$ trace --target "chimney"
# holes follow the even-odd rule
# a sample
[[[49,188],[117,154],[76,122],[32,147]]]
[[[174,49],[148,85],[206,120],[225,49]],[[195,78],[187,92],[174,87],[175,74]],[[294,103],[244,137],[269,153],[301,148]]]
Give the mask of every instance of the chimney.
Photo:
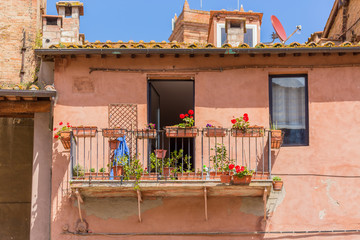
[[[227,43],[235,47],[243,43],[244,43],[244,36],[246,32],[246,20],[245,18],[237,17],[227,17],[225,20],[225,28],[227,39]]]
[[[83,44],[83,38],[79,32],[80,24],[80,16],[84,15],[83,3],[76,1],[58,1],[56,5],[58,16],[43,16],[43,47],[45,48],[50,46],[54,44],[64,43],[75,44]]]

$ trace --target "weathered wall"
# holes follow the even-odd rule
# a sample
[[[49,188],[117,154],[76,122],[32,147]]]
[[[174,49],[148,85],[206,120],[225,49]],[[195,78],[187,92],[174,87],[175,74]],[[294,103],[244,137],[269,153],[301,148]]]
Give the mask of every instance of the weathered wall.
[[[22,58],[21,52],[23,45],[23,31],[26,31],[24,62],[24,82],[32,81],[34,77],[35,67],[35,60],[33,48],[34,48],[37,32],[41,33],[41,11],[46,11],[46,0],[10,0],[8,1],[2,1],[0,5],[0,82],[15,83],[19,83],[20,81]]]
[[[29,239],[30,227],[31,193],[32,175],[33,132],[34,130],[34,123],[33,119],[8,118],[0,118],[0,183],[0,233],[1,239],[7,239],[22,240]]]
[[[187,56],[158,58],[154,55],[150,58],[124,56],[119,59],[113,57],[101,58],[95,56],[89,59],[82,57],[61,59],[57,59],[55,65],[55,83],[59,96],[54,112],[55,122],[67,121],[74,125],[94,125],[100,128],[107,127],[108,103],[137,103],[139,107],[138,114],[139,126],[143,126],[147,119],[147,73],[93,72],[89,75],[89,67],[130,68],[158,68],[171,69],[238,66],[238,69],[215,72],[195,72],[195,103],[196,125],[203,128],[207,123],[231,127],[230,119],[245,112],[249,114],[251,124],[269,126],[269,112],[268,77],[272,74],[307,74],[309,85],[309,123],[310,145],[299,147],[284,147],[279,151],[274,152],[272,173],[282,176],[285,183],[285,197],[270,218],[267,230],[279,231],[300,230],[357,229],[360,215],[354,208],[354,203],[360,196],[356,190],[360,180],[355,176],[359,175],[359,160],[360,130],[359,126],[360,105],[359,82],[356,77],[360,74],[359,68],[335,66],[340,62],[344,64],[359,63],[359,58],[349,54],[341,56],[335,55],[328,56],[318,55],[310,57],[303,55],[299,57],[288,56],[283,58],[256,56],[256,64],[253,57],[243,56],[236,58],[229,56],[222,58],[214,55],[207,58],[200,56],[191,58]],[[209,222],[203,221],[203,200],[195,199],[163,199],[153,200],[145,199],[143,213],[144,223],[137,223],[135,201],[110,199],[86,199],[82,210],[92,232],[147,232],[251,231],[263,229],[258,211],[261,207],[250,208],[248,204],[256,203],[255,199],[232,198],[228,199],[216,198],[209,199]],[[73,232],[78,216],[74,201],[68,198],[68,172],[69,156],[63,149],[59,142],[54,142],[52,200],[52,239],[75,239],[75,237],[60,235],[63,224],[68,224]],[[304,237],[308,239],[356,239],[359,235],[328,235],[314,234]],[[259,236],[259,239],[292,239],[290,235]],[[283,67],[271,68],[243,68],[243,65],[275,65]],[[300,66],[316,66],[334,64],[332,68],[304,67]],[[110,210],[104,207],[108,201],[112,202]],[[252,236],[247,239],[258,239]]]

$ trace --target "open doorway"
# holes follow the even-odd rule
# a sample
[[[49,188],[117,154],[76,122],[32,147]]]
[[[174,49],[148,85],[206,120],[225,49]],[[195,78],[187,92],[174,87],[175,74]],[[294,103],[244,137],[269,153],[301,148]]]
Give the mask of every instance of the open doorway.
[[[182,113],[187,113],[189,109],[194,109],[194,81],[190,80],[149,80],[148,85],[148,107],[149,105],[148,114],[148,122],[155,123],[157,130],[162,130],[164,127],[178,124],[182,121],[179,116]],[[192,170],[196,169],[194,163],[195,161],[194,138],[168,138],[164,135],[160,134],[160,136],[156,142],[150,144],[150,151],[153,152],[158,147],[160,147],[167,150],[167,157],[169,157],[171,152],[182,150],[184,155],[192,156],[190,160]]]

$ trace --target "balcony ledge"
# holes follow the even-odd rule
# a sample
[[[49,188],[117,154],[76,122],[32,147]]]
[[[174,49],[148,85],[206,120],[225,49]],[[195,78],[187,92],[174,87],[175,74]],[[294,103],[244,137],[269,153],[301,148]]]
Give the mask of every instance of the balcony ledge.
[[[215,180],[187,180],[183,181],[179,180],[159,180],[157,181],[141,180],[139,184],[142,197],[203,197],[205,188],[207,192],[207,196],[216,197],[261,197],[264,195],[264,191],[271,192],[272,181],[270,180],[253,181],[247,185],[235,185],[223,184]],[[134,188],[135,181],[105,180],[94,180],[90,181],[78,180],[73,180],[70,187],[74,190],[78,190],[81,195],[85,197],[137,197],[137,192]]]

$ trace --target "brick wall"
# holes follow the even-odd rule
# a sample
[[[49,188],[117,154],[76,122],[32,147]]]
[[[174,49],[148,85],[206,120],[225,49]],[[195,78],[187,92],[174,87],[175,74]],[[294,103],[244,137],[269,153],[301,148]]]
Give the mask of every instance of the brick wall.
[[[41,29],[41,9],[46,10],[46,0],[6,0],[0,2],[0,83],[4,82],[11,83],[19,83],[21,78],[22,53],[23,41],[23,30],[26,34],[25,43],[24,66],[24,82],[33,81],[35,69],[34,51],[33,50],[35,40],[37,32]]]

